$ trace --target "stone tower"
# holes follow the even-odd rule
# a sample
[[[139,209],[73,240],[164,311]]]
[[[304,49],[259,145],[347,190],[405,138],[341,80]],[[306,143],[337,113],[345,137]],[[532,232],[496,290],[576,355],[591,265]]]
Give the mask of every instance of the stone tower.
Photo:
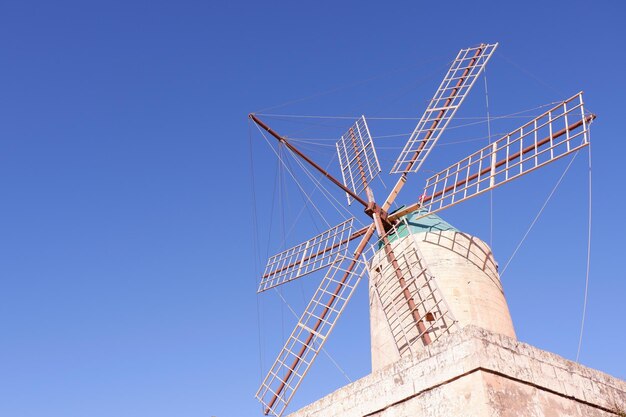
[[[499,277],[497,264],[488,245],[478,238],[462,232],[455,228],[435,214],[416,220],[420,213],[414,212],[405,217],[408,233],[401,238],[416,244],[425,263],[436,280],[441,294],[456,321],[451,331],[470,325],[480,327],[493,332],[515,338],[515,333]],[[401,353],[396,346],[400,337],[393,329],[394,325],[387,316],[381,303],[381,295],[370,279],[370,318],[372,361],[372,370],[378,370],[400,359]],[[400,290],[394,275],[388,274],[379,279],[388,281],[383,285],[377,285],[400,295]],[[372,268],[380,268],[380,264],[386,264],[387,260],[382,256],[379,261],[374,260]],[[414,343],[412,353],[425,346],[420,343]],[[399,308],[406,308],[402,299]]]
[[[394,277],[381,272],[377,279],[376,272],[388,266],[384,256],[374,256],[371,263],[370,306],[372,358],[372,373],[291,414],[290,417],[441,417],[538,417],[542,416],[595,417],[621,416],[626,406],[626,382],[517,341],[499,277],[497,264],[488,245],[481,240],[458,230],[434,214],[416,221],[414,215],[407,218],[405,231],[397,237],[399,250],[415,243],[437,284],[437,288],[431,288],[429,283],[422,284],[434,295],[416,304],[438,297],[446,300],[446,308],[454,316],[454,321],[441,317],[438,329],[432,327],[433,334],[445,329],[431,344],[413,343],[411,349],[403,349],[402,338],[415,341],[415,336],[395,330],[402,326],[389,322],[389,313],[380,301],[386,297],[380,291],[396,292]],[[373,286],[373,279],[383,280]],[[423,317],[424,321],[438,318]]]

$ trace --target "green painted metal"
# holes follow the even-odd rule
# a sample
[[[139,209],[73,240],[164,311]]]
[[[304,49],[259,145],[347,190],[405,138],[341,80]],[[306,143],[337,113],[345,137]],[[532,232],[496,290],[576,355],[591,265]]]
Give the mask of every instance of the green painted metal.
[[[424,217],[416,219],[425,213],[421,211],[415,211],[404,216],[399,219],[399,223],[397,227],[397,232],[388,236],[389,241],[391,242],[398,238],[402,238],[407,236],[410,234],[415,234],[431,232],[448,231],[459,231],[459,230],[435,214],[430,214]],[[383,244],[379,241],[377,249],[381,249]]]
[[[416,212],[410,213],[403,217],[407,222],[411,234],[442,231],[459,231],[459,230],[434,213],[417,220],[412,220],[424,213],[416,210]]]

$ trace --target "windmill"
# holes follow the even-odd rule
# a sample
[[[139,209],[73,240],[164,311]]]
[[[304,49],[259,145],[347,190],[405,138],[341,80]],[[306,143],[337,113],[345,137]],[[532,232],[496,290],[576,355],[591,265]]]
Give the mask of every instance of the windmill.
[[[396,351],[400,357],[410,354],[414,347],[429,345],[448,332],[453,331],[458,322],[418,244],[409,231],[415,221],[427,218],[435,213],[491,190],[581,149],[589,144],[589,126],[596,116],[585,113],[582,92],[555,105],[547,111],[499,139],[428,178],[418,200],[393,212],[389,210],[406,183],[408,175],[418,171],[461,105],[497,47],[497,43],[481,45],[460,50],[393,166],[391,173],[400,175],[383,204],[378,204],[370,185],[381,170],[365,116],[359,118],[336,143],[342,175],[341,182],[253,114],[248,117],[346,193],[349,204],[360,203],[372,221],[368,226],[355,231],[351,218],[302,243],[269,258],[257,292],[262,292],[302,277],[323,268],[327,270],[316,291],[261,385],[256,396],[263,405],[263,414],[282,415],[328,337],[366,270],[392,333]],[[350,242],[357,240],[358,244],[349,252]],[[368,245],[375,234],[378,240],[372,245]]]

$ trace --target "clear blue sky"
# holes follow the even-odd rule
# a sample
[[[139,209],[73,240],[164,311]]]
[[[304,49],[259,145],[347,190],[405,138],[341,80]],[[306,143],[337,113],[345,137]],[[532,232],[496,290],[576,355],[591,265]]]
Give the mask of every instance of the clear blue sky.
[[[584,89],[590,109],[599,115],[593,127],[594,216],[593,251],[588,311],[581,363],[626,378],[624,238],[623,101],[626,91],[623,75],[626,6],[621,2],[395,2],[391,8],[380,2],[229,2],[178,1],[41,2],[5,0],[0,7],[0,332],[0,416],[202,416],[233,417],[261,415],[253,396],[261,375],[280,347],[276,328],[288,333],[293,323],[283,306],[277,321],[268,322],[281,304],[273,293],[257,298],[251,215],[248,112],[342,87],[336,92],[280,108],[281,113],[418,116],[456,50],[483,42],[501,42],[487,71],[492,114],[507,114],[564,98]],[[586,241],[586,156],[581,155],[503,280],[519,339],[572,359],[576,356],[583,290]],[[562,165],[494,195],[494,250],[501,263],[507,259],[563,169]],[[352,380],[368,373],[366,294],[362,285],[327,347]],[[293,405],[302,405],[343,384],[343,376],[323,357]],[[488,239],[485,199],[444,215],[453,225]],[[258,135],[253,136],[254,163],[261,193],[271,194],[276,162]],[[484,116],[484,88],[477,84],[463,116]],[[408,123],[393,127],[379,124],[377,132],[412,130]],[[499,131],[515,128],[517,121],[509,119],[494,127]],[[262,221],[268,204],[261,196],[259,216]],[[285,133],[298,134],[299,126],[284,126]],[[293,236],[293,244],[306,236]]]

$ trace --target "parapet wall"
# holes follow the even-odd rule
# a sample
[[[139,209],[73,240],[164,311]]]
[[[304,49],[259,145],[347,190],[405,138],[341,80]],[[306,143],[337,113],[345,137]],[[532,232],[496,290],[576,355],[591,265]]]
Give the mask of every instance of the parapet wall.
[[[324,417],[335,416],[354,417],[447,416],[479,417],[547,416],[596,417],[617,416],[617,408],[626,409],[626,382],[505,336],[489,332],[480,328],[470,326],[444,337],[421,352],[403,359],[346,386],[290,415],[290,417]]]

